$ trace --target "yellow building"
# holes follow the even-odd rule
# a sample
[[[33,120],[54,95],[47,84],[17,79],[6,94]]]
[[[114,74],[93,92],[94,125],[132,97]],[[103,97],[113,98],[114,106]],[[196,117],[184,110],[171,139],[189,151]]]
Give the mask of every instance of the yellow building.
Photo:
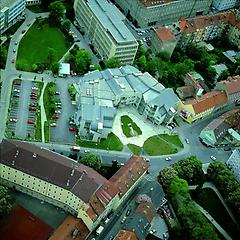
[[[55,153],[44,148],[39,148],[29,143],[12,140],[3,140],[0,146],[0,182],[32,196],[60,207],[83,220],[88,229],[91,231],[95,229],[101,220],[107,216],[109,212],[116,208],[122,201],[118,200],[128,195],[142,178],[146,171],[148,166],[142,157],[133,157],[129,160],[130,164],[134,158],[142,169],[138,168],[138,173],[125,190],[123,195],[120,191],[116,185],[115,187],[116,176],[121,176],[125,171],[124,176],[129,169],[119,170],[121,174],[117,173],[113,176],[113,180],[108,180],[92,169],[82,164],[80,164],[62,155]],[[127,161],[126,166],[130,166]]]

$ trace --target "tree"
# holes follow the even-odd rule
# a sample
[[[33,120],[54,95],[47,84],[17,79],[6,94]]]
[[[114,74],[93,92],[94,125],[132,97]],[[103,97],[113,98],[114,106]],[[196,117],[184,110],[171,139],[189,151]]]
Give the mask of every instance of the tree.
[[[105,68],[117,68],[121,66],[121,64],[118,59],[117,59],[113,57],[113,58],[108,59],[108,60],[105,65]]]
[[[52,48],[48,48],[48,66],[51,67],[52,66],[55,61],[56,63],[56,50]]]
[[[81,163],[94,169],[97,171],[101,168],[101,160],[99,156],[97,155],[91,154],[87,154],[89,155],[86,155],[80,159],[80,163]]]
[[[92,67],[92,71],[97,70],[101,71],[102,70],[100,65],[98,64],[94,64],[93,69]]]
[[[42,2],[42,6],[46,9],[48,9],[49,5],[55,0],[45,0],[43,1]]]
[[[9,213],[12,207],[12,199],[9,193],[7,188],[1,185],[0,186],[0,218]]]
[[[7,50],[5,46],[1,46],[0,49],[0,69],[5,69],[5,67],[7,56]]]
[[[222,80],[226,80],[230,75],[229,71],[228,70],[224,70],[220,75],[218,79],[219,81]]]
[[[70,30],[71,26],[71,21],[68,19],[67,19],[63,21],[62,26],[63,32],[64,30],[67,34]]]
[[[58,1],[54,1],[56,2],[52,2],[49,6],[49,12],[50,10],[49,16],[49,20],[52,25],[56,25],[59,26],[64,16],[66,10],[65,7],[62,2]]]
[[[82,49],[84,50],[78,50],[76,56],[75,60],[76,64],[77,72],[79,72],[81,74],[85,74],[89,69],[89,67],[91,63],[92,59],[90,53],[86,50]]]
[[[147,62],[145,55],[143,55],[137,59],[136,63],[138,67],[141,71],[144,71],[146,66]]]
[[[163,187],[168,187],[170,183],[173,179],[177,177],[177,171],[175,170],[171,167],[167,167],[163,168],[159,173],[158,178],[159,183],[163,185]]]
[[[56,62],[52,64],[51,69],[53,73],[54,74],[58,74],[60,65],[58,62]]]

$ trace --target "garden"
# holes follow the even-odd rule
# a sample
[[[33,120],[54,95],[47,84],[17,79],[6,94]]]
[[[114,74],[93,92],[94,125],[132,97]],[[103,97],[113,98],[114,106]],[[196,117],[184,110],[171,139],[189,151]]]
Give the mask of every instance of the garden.
[[[132,137],[137,136],[142,134],[142,131],[141,130],[137,125],[131,118],[126,115],[122,116],[121,117],[121,124],[122,130],[125,136],[129,138],[130,137]]]

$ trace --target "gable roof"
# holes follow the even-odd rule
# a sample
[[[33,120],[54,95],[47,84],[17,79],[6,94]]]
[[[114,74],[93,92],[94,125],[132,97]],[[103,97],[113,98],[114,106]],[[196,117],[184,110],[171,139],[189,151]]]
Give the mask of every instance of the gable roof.
[[[91,197],[96,191],[99,187],[103,185],[107,180],[93,169],[82,164],[77,163],[71,159],[64,156],[41,147],[41,148],[29,143],[13,140],[6,140],[4,139],[0,146],[0,162],[8,166],[16,169],[63,188],[70,191],[86,203],[88,202]]]
[[[120,230],[114,239],[115,240],[137,240],[136,234],[134,232],[125,230]]]
[[[192,106],[196,115],[207,110],[211,108],[216,107],[225,103],[228,101],[225,91],[213,91],[208,93],[207,93],[200,97],[196,99],[185,102],[186,105],[192,105]]]
[[[238,74],[237,76],[229,77],[228,76],[227,80],[220,81],[219,84],[225,85],[225,90],[226,90],[228,95],[231,95],[239,92],[240,94],[240,77]]]
[[[118,189],[119,193],[119,197],[122,198],[124,195],[132,186],[147,170],[149,166],[149,164],[145,161],[143,157],[137,156],[132,156],[125,164],[125,165],[120,168],[109,180],[110,184],[111,183]]]

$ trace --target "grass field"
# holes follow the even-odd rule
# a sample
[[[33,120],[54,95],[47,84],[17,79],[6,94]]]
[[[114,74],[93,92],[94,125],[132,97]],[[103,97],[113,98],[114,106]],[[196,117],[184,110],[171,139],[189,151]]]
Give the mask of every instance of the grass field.
[[[163,155],[172,154],[177,152],[177,149],[173,147],[160,138],[158,138],[160,137],[156,135],[147,139],[144,143],[143,148],[146,154],[150,155],[151,156]]]
[[[180,140],[178,135],[170,135],[166,134],[162,134],[158,136],[162,137],[161,138],[173,144],[178,147],[183,148],[183,144],[182,144],[181,140]]]
[[[44,123],[44,132],[45,142],[49,142],[50,138],[50,128],[49,123],[50,122],[46,121]]]
[[[55,102],[54,93],[56,90],[56,83],[52,82],[48,82],[47,85],[43,94],[43,101],[46,114],[47,119],[48,121],[52,119],[51,118],[53,114],[56,109]]]
[[[31,27],[25,34],[19,44],[19,47],[17,57],[16,65],[18,69],[28,71],[33,71],[33,64],[42,63],[47,63],[48,59],[48,54],[49,48],[53,48],[56,52],[56,62],[66,53],[70,46],[64,35],[58,28],[54,27],[50,27],[48,23],[45,20],[41,28],[38,28],[38,23],[35,22]]]
[[[119,138],[115,135],[112,133],[110,133],[107,138],[108,139],[102,139],[98,144],[94,142],[86,141],[84,141],[78,138],[76,139],[76,143],[80,146],[84,147],[93,148],[104,149],[109,150],[122,151],[123,147],[123,145]]]
[[[122,116],[121,117],[121,122],[122,130],[125,136],[129,138],[130,137],[132,137],[131,130],[131,128],[132,126],[132,128],[135,132],[136,135],[141,135],[142,133],[141,129],[137,126],[137,125],[131,118],[126,115]],[[130,123],[131,125],[131,127],[130,127],[129,128]]]
[[[132,144],[129,144],[127,145],[130,150],[131,150],[134,155],[140,155],[142,150],[142,148],[136,145]]]

